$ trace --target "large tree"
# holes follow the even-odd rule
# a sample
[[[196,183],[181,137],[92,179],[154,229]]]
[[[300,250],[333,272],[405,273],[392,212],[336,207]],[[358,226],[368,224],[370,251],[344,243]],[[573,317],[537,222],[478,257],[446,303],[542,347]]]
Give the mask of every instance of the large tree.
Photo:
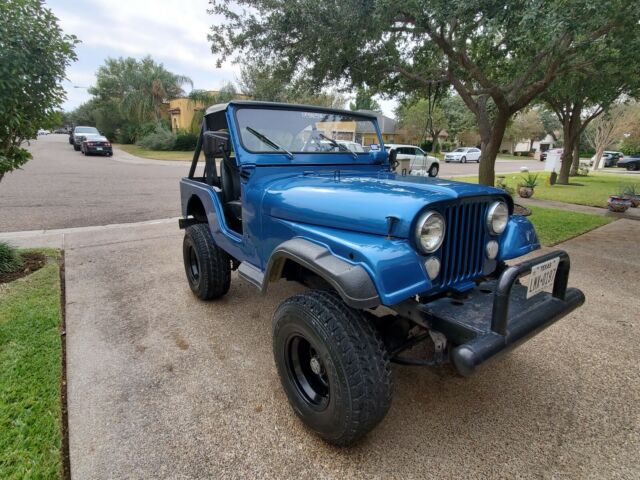
[[[344,96],[336,92],[320,88],[310,83],[303,78],[293,78],[283,71],[264,61],[250,61],[243,64],[238,82],[243,93],[255,100],[307,104],[338,108],[344,108],[346,101]]]
[[[96,84],[88,90],[93,95],[101,102],[113,101],[117,103],[122,113],[128,121],[136,123],[151,122],[159,122],[162,117],[162,104],[170,99],[184,95],[183,85],[192,85],[192,81],[188,77],[170,72],[160,63],[156,62],[148,55],[140,60],[131,57],[125,58],[107,58],[104,65],[99,68],[96,74]]]
[[[562,162],[557,182],[561,184],[568,184],[570,176],[575,174],[579,165],[579,146],[581,137],[590,123],[613,107],[620,98],[638,94],[640,87],[640,35],[635,31],[623,31],[616,35],[610,35],[593,44],[581,54],[579,63],[575,69],[565,72],[543,93],[542,98],[554,112],[562,125],[563,135],[563,147]]]
[[[595,149],[595,156],[591,170],[598,170],[606,147],[610,146],[615,142],[621,141],[640,121],[640,112],[637,103],[630,104],[618,104],[614,105],[605,113],[594,120],[584,132],[588,143]]]
[[[380,106],[378,102],[373,98],[373,93],[369,88],[365,87],[358,87],[356,90],[356,95],[354,101],[350,103],[349,108],[354,111],[361,110],[366,110],[380,112],[382,111]]]
[[[510,123],[505,133],[505,138],[511,141],[513,147],[524,140],[528,142],[528,151],[531,150],[533,141],[540,139],[545,135],[545,128],[541,118],[539,109],[535,108],[531,108],[520,112],[516,114]]]
[[[430,137],[434,146],[438,143],[441,132],[448,128],[447,117],[446,112],[439,103],[432,105],[426,98],[420,98],[409,103],[404,103],[400,105],[396,112],[397,119],[400,127],[404,130],[408,138],[412,142],[422,142],[428,137]]]
[[[74,36],[64,34],[58,24],[58,20],[49,9],[45,8],[43,2],[38,0],[3,0],[0,4],[0,182],[5,174],[21,166],[31,158],[31,154],[21,146],[24,141],[36,137],[38,129],[49,124],[66,96],[60,83],[65,76],[66,67],[77,58],[74,51],[77,41]]]
[[[446,82],[452,85],[476,117],[482,142],[480,182],[493,185],[495,159],[510,117],[526,106],[546,89],[560,73],[574,69],[581,52],[594,42],[616,31],[636,29],[639,5],[627,0],[604,0],[597,4],[590,0],[567,0],[561,3],[542,0],[516,0],[508,2],[493,0],[428,0],[421,2],[382,0],[347,0],[336,2],[269,0],[211,0],[212,12],[225,19],[213,28],[209,36],[213,53],[218,55],[220,61],[236,52],[261,57],[275,65],[278,70],[305,76],[319,84],[348,81],[356,85],[371,85],[388,94],[422,89],[439,82]]]

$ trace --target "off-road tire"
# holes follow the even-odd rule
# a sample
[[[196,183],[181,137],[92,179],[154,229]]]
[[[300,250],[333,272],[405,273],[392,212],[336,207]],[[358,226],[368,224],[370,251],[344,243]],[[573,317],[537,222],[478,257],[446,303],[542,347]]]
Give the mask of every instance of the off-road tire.
[[[352,444],[372,430],[385,416],[391,404],[392,387],[389,358],[383,342],[373,325],[358,311],[347,306],[335,292],[311,290],[285,300],[275,312],[273,322],[273,352],[280,379],[293,410],[307,426],[328,442],[340,446]],[[319,404],[314,404],[300,385],[300,369],[295,370],[292,349],[293,343],[302,344],[301,338],[308,342],[319,360],[325,375],[328,392]],[[310,373],[313,369],[312,365],[307,368]],[[297,365],[305,365],[300,360]]]
[[[183,243],[183,258],[187,280],[192,291],[200,300],[209,300],[221,297],[227,293],[230,287],[231,276],[230,257],[214,243],[207,223],[192,225],[186,228]]]
[[[439,169],[439,166],[436,164],[432,164],[428,172],[429,177],[437,177]]]

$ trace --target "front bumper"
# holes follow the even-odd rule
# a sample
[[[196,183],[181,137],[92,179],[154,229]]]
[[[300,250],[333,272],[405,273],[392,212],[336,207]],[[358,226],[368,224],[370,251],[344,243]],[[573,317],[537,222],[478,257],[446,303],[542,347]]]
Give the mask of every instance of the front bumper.
[[[85,152],[93,154],[107,154],[112,153],[112,147],[100,146],[86,146],[85,148]]]
[[[459,373],[464,376],[470,376],[478,366],[502,352],[512,348],[527,340],[583,304],[585,299],[584,294],[580,290],[567,287],[570,264],[568,255],[563,251],[556,251],[505,269],[497,279],[481,283],[460,298],[445,297],[428,303],[418,305],[418,309],[423,319],[431,328],[444,334],[453,346],[449,357]],[[527,287],[518,282],[519,278],[530,273],[533,266],[555,258],[559,259],[552,293],[543,292],[526,299]]]

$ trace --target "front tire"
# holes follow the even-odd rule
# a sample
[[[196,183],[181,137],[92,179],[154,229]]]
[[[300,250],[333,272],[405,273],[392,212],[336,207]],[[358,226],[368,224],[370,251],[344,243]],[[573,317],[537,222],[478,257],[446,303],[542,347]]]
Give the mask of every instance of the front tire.
[[[384,344],[371,323],[363,317],[361,313],[347,306],[335,292],[312,290],[287,299],[278,308],[273,319],[273,354],[282,385],[294,411],[307,426],[328,442],[341,446],[352,444],[373,429],[385,416],[390,406],[392,395],[389,360]]]
[[[208,224],[203,223],[192,225],[186,228],[183,243],[183,258],[187,280],[192,291],[200,300],[209,300],[221,297],[227,293],[230,287],[231,273],[230,260],[227,254],[214,243]]]
[[[74,148],[75,151],[80,151],[80,146],[74,144],[73,148]]]
[[[437,177],[439,169],[439,167],[437,164],[433,164],[430,168],[428,172],[428,175],[431,177]]]
[[[466,163],[467,161],[466,157],[462,157],[461,159],[461,163]]]
[[[634,171],[638,168],[637,167],[634,163],[627,165],[626,168],[629,171]]]

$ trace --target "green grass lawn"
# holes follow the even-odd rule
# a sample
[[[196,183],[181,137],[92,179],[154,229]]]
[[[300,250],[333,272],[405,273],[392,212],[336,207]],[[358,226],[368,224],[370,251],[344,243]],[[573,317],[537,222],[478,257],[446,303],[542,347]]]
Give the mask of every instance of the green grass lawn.
[[[193,156],[193,151],[158,151],[146,149],[136,145],[122,144],[114,144],[113,146],[136,156],[144,158],[162,160],[192,161]]]
[[[610,222],[614,219],[600,215],[581,213],[551,208],[533,207],[529,207],[532,211],[532,215],[528,217],[534,225],[540,241],[542,245],[554,245],[587,232]]]
[[[61,477],[61,389],[60,290],[58,256],[57,251],[47,250],[46,254],[50,257],[47,265],[30,275],[6,284],[0,284],[0,479],[40,478],[53,479]]]
[[[606,207],[609,194],[616,194],[624,185],[636,183],[640,190],[640,177],[628,175],[628,176],[603,173],[590,174],[586,177],[570,177],[570,185],[548,185],[547,180],[549,173],[541,172],[538,179],[539,184],[535,189],[534,199],[557,201],[589,206]],[[519,172],[510,174],[504,174],[507,185],[515,189],[522,176]],[[472,177],[457,177],[453,180],[477,183],[477,176]],[[517,202],[517,192],[515,198]]]

